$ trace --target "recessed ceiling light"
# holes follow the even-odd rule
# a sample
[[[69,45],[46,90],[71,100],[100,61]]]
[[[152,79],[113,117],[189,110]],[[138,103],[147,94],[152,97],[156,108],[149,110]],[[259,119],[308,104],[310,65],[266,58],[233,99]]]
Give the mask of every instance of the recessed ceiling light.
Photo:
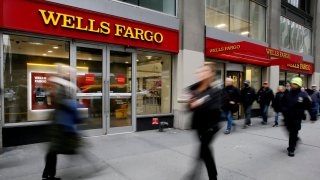
[[[146,58],[150,60],[152,57],[153,56],[145,56]]]
[[[54,51],[50,50],[49,49],[48,53],[52,53]]]
[[[88,58],[88,60],[92,60],[92,58]]]
[[[137,62],[139,62],[138,58],[136,61]]]
[[[226,27],[226,24],[219,24],[214,27],[218,28],[222,28]]]
[[[125,63],[128,64],[130,62],[126,61]]]
[[[247,31],[243,31],[245,32],[241,32],[241,35],[247,35],[251,32]]]
[[[29,42],[29,44],[36,45],[42,45],[42,43],[38,42]]]
[[[44,53],[44,54],[41,55],[46,56],[48,55]]]
[[[58,46],[54,46],[53,49],[59,49],[59,47]]]

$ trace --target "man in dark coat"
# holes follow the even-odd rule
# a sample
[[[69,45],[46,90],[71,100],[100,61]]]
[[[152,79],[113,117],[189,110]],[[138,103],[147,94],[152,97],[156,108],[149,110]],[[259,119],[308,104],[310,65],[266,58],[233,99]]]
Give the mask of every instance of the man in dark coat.
[[[223,90],[224,93],[226,97],[226,101],[224,103],[223,109],[228,122],[227,123],[227,127],[224,133],[226,134],[230,134],[231,132],[232,127],[233,123],[233,117],[232,119],[233,113],[234,113],[238,111],[239,106],[238,104],[240,100],[240,92],[238,88],[234,87],[233,83],[233,79],[229,78],[226,78],[226,83],[225,81],[226,86]]]
[[[251,111],[253,102],[255,101],[256,93],[254,88],[250,87],[250,82],[249,80],[245,80],[244,83],[244,87],[241,91],[241,100],[244,108],[245,114],[245,122],[243,128],[245,128],[249,126],[251,126]]]
[[[300,77],[296,77],[291,80],[291,89],[288,94],[287,92],[284,96],[282,100],[282,112],[284,116],[285,119],[284,119],[286,127],[289,133],[289,147],[287,148],[288,154],[288,156],[292,157],[295,155],[294,153],[298,139],[298,133],[301,128],[301,122],[304,115],[304,111],[311,107],[311,99],[306,92],[301,91],[302,84],[302,80]]]
[[[260,105],[260,108],[263,121],[261,122],[264,126],[265,125],[267,124],[268,116],[268,111],[270,104],[270,102],[274,99],[274,95],[272,89],[269,88],[269,83],[266,81],[265,81],[260,89],[257,94],[257,101]]]
[[[279,86],[278,88],[278,92],[277,92],[273,101],[272,102],[272,106],[276,114],[275,115],[275,125],[274,123],[273,127],[277,127],[279,124],[279,122],[278,122],[282,106],[281,108],[281,102],[286,90],[284,86]],[[286,93],[289,93],[289,89],[288,92]]]
[[[212,155],[210,144],[215,134],[219,130],[219,126],[218,122],[220,121],[222,111],[221,109],[223,100],[222,89],[209,87],[214,77],[215,70],[213,66],[205,65],[204,67],[200,68],[197,74],[198,76],[199,82],[189,87],[189,90],[192,96],[188,104],[189,108],[193,112],[192,121],[192,128],[196,130],[201,144],[200,147],[200,153],[199,160],[194,171],[191,175],[191,179],[194,180],[198,179],[197,173],[201,164],[201,159],[205,164],[207,169],[208,175],[210,180],[217,180],[217,171],[215,163],[213,153]]]

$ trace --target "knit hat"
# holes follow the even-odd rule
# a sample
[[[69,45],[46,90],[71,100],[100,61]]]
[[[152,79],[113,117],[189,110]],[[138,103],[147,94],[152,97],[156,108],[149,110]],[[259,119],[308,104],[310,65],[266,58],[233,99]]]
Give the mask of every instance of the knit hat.
[[[293,79],[292,77],[291,84],[295,84],[299,86],[300,87],[302,87],[302,79],[299,77],[294,77]]]
[[[249,86],[250,82],[249,80],[245,80],[244,83],[244,84],[248,84]]]

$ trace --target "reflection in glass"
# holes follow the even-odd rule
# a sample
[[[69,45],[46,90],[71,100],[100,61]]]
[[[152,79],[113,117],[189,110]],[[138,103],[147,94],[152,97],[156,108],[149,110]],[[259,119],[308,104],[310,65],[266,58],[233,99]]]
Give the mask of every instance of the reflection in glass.
[[[53,109],[52,104],[52,100],[50,97],[50,87],[47,82],[48,77],[56,74],[56,63],[70,64],[69,57],[69,43],[64,41],[59,41],[25,36],[7,35],[3,35],[4,49],[4,62],[3,66],[4,70],[4,91],[3,89],[4,103],[5,123],[12,123],[47,120],[50,113]]]
[[[102,109],[103,105],[102,100],[102,81],[103,83],[102,72],[103,63],[102,58],[102,49],[98,49],[83,47],[77,47],[77,85],[80,90],[77,94],[77,98],[82,106],[80,109],[82,116],[87,117],[85,124],[81,125],[81,129],[95,129],[102,128],[102,120],[103,122]]]
[[[256,3],[250,1],[250,32],[249,37],[260,40],[265,41],[266,39],[266,20],[265,22],[266,16],[266,8]]]
[[[137,57],[137,104],[137,114],[140,115],[151,114],[170,113],[171,111],[171,55],[157,53],[143,52],[138,52]]]
[[[123,127],[132,125],[132,93],[131,89],[132,83],[132,57],[131,53],[111,51],[110,54],[110,127]]]
[[[230,32],[232,32],[244,36],[248,37],[249,33],[250,35],[249,28],[249,10],[248,12],[249,4],[249,0],[230,0]]]
[[[214,27],[221,30],[228,31],[229,31],[229,1],[221,0],[207,0],[206,3],[206,25],[212,27]]]

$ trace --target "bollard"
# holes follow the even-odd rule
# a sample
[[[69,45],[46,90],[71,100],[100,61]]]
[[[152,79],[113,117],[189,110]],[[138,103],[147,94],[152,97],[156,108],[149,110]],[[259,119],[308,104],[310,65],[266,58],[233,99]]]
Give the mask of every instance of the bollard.
[[[167,128],[169,126],[168,122],[160,122],[159,125],[159,132],[164,132],[164,128]]]

